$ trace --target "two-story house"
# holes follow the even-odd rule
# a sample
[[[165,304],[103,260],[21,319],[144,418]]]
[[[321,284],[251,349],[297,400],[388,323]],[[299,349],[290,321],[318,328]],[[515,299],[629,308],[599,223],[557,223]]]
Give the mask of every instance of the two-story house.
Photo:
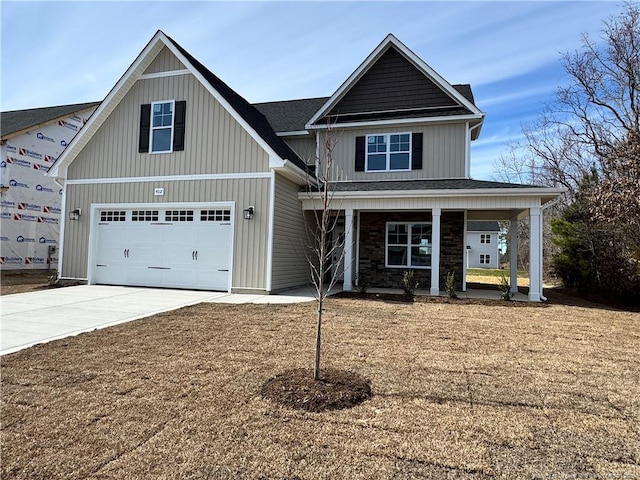
[[[467,268],[485,268],[498,269],[500,264],[500,250],[499,243],[500,227],[498,222],[494,221],[469,221],[467,224],[467,238],[466,242],[467,264]]]
[[[269,293],[309,283],[309,269],[305,255],[305,226],[313,220],[319,194],[307,185],[315,182],[310,167],[323,160],[326,135],[336,136],[331,156],[339,173],[332,200],[344,237],[344,259],[340,267],[345,290],[351,290],[355,279],[365,278],[373,286],[399,287],[404,269],[416,270],[422,287],[437,295],[448,272],[454,272],[464,290],[466,221],[471,220],[504,220],[530,216],[531,253],[530,300],[541,299],[541,226],[543,205],[561,194],[557,189],[472,180],[470,176],[470,142],[479,136],[485,114],[475,105],[469,85],[451,85],[391,34],[386,38],[330,97],[251,105],[168,36],[159,30],[102,102],[85,127],[63,153],[48,174],[65,180],[60,277],[98,283]]]

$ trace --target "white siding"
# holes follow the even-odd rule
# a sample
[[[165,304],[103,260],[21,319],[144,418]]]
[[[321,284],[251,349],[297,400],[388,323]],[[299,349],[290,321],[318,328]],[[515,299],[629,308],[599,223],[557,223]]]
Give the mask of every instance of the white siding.
[[[472,248],[467,249],[468,261],[468,267],[473,268],[499,268],[498,234],[489,232],[475,232],[469,231],[467,234],[467,246]],[[490,264],[480,264],[480,255],[486,255],[490,255]],[[481,243],[481,235],[490,235],[490,243]]]

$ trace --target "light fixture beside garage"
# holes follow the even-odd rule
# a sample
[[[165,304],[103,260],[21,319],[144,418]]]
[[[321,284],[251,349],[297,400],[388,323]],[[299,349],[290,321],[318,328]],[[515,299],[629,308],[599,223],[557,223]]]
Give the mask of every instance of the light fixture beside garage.
[[[82,212],[80,208],[75,208],[69,212],[69,219],[71,220],[75,220],[77,221],[81,215]]]
[[[245,220],[252,220],[254,215],[254,206],[250,206],[243,210]]]

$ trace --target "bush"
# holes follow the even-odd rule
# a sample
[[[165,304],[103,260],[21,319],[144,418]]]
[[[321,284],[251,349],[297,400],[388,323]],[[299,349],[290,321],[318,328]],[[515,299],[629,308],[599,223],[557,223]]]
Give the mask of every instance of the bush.
[[[369,277],[367,275],[361,274],[356,274],[356,277],[355,277],[357,289],[359,293],[366,293],[370,285]]]
[[[505,275],[502,275],[499,282],[500,298],[503,300],[508,301],[513,298],[514,294],[511,290],[510,285]]]
[[[404,292],[407,297],[413,298],[415,294],[415,290],[419,287],[419,282],[415,278],[415,274],[414,270],[404,270],[402,278],[402,287]]]
[[[455,284],[455,273],[453,272],[448,272],[447,275],[445,283],[445,290],[449,297],[449,298],[456,299],[458,298],[456,291]]]

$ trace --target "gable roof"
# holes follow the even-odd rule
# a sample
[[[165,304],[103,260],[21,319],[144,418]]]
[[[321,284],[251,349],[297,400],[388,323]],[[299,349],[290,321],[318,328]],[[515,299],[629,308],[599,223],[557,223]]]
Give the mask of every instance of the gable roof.
[[[273,130],[264,116],[254,107],[205,67],[176,42],[159,29],[138,56],[100,104],[85,126],[63,152],[46,175],[54,177],[64,177],[64,171],[105,121],[159,53],[165,46],[172,52],[214,97],[268,154],[270,167],[288,167],[289,162],[297,167],[302,175],[306,175],[307,167],[305,163]]]
[[[216,91],[222,95],[231,106],[278,155],[283,160],[289,160],[293,162],[305,172],[307,168],[306,163],[301,159],[297,155],[286,142],[276,135],[275,131],[262,113],[215,75],[170,37],[166,36],[184,56],[210,84]]]
[[[2,137],[21,132],[58,119],[80,111],[86,110],[99,105],[99,102],[84,103],[19,110],[0,112],[0,131]]]
[[[474,232],[500,232],[500,227],[497,221],[473,221],[469,220],[471,221],[467,221],[467,231]]]
[[[328,117],[332,123],[367,121],[394,120],[399,118],[428,119],[433,117],[456,116],[469,119],[481,126],[485,114],[474,104],[470,87],[466,85],[453,86],[403,44],[394,35],[389,34],[365,60],[336,91],[308,122],[307,128],[321,128]],[[371,97],[372,91],[378,98],[368,102],[369,109],[357,111],[355,105],[368,105],[363,100]],[[387,79],[401,76],[405,86],[400,86]]]

